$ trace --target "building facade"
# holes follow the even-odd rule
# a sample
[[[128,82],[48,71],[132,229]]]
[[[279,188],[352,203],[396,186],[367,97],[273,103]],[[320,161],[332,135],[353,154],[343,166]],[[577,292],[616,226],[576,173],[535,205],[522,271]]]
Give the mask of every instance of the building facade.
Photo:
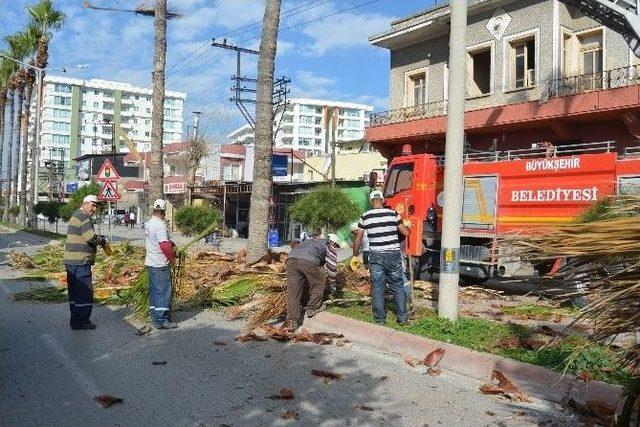
[[[330,141],[345,141],[363,139],[364,131],[369,123],[369,113],[373,110],[372,106],[355,103],[299,98],[289,100],[286,106],[278,109],[274,126],[277,131],[275,139],[275,147],[292,150],[300,150],[308,155],[321,155],[331,151]],[[247,145],[254,145],[254,131],[248,124],[231,133],[228,137],[234,144]]]
[[[468,12],[465,133],[467,150],[501,150],[530,147],[534,142],[583,143],[615,141],[620,151],[635,144],[640,136],[640,62],[620,35],[558,0],[470,0]],[[444,153],[447,108],[450,7],[445,4],[393,22],[387,32],[369,38],[372,45],[390,50],[389,111],[372,115],[366,138],[388,158],[398,154],[405,143],[411,144],[414,152]]]
[[[112,150],[112,135],[114,128],[120,128],[135,144],[139,152],[149,151],[151,140],[151,103],[152,89],[134,86],[126,83],[94,79],[85,80],[54,76],[45,76],[41,131],[40,173],[42,177],[46,161],[63,161],[68,177],[75,176],[73,159],[88,154],[98,154]],[[186,93],[167,91],[165,103],[164,132],[163,138],[165,143],[181,141],[183,133],[183,106],[186,99]],[[121,152],[129,152],[127,145],[119,136],[116,140],[116,151]],[[31,126],[35,126],[35,114],[32,114]]]

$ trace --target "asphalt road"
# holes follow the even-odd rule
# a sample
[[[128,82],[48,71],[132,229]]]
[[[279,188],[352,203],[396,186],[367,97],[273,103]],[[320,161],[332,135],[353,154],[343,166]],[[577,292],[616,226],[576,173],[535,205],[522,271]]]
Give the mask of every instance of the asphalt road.
[[[242,321],[228,322],[222,314],[209,311],[177,313],[180,329],[154,332],[141,337],[134,335],[137,326],[127,321],[127,309],[95,307],[93,319],[99,326],[95,331],[71,331],[68,326],[68,306],[61,304],[15,302],[10,298],[13,293],[43,283],[27,283],[6,265],[0,265],[0,343],[0,425],[5,426],[269,426],[289,425],[356,426],[392,426],[581,425],[580,420],[557,405],[541,401],[530,404],[516,404],[499,397],[481,395],[477,381],[445,371],[439,377],[432,377],[404,363],[402,355],[381,352],[351,344],[343,347],[271,342],[239,343],[232,339],[240,333]],[[124,398],[124,403],[104,409],[92,399],[102,393]],[[344,379],[325,383],[310,374],[313,368],[344,374]],[[271,399],[282,387],[294,390],[295,398],[289,401]],[[297,413],[300,421],[285,421],[280,416],[287,410]],[[161,366],[152,362],[167,362]]]

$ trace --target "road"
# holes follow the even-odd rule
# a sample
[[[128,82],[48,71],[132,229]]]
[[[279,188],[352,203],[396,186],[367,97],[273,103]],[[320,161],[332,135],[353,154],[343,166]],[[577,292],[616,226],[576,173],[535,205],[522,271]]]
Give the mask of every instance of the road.
[[[539,401],[527,405],[515,404],[498,397],[479,394],[479,382],[448,372],[435,378],[407,365],[400,355],[380,352],[353,344],[344,346],[270,342],[240,343],[232,339],[240,333],[242,321],[226,321],[222,313],[207,311],[177,313],[180,329],[154,332],[141,337],[135,335],[136,325],[127,320],[128,310],[121,308],[95,307],[93,319],[99,326],[95,331],[73,331],[68,328],[68,307],[64,304],[28,303],[12,301],[11,293],[43,284],[26,282],[5,264],[0,267],[0,426],[145,426],[150,425],[195,426],[275,426],[283,425],[362,426],[392,425],[397,426],[449,425],[454,426],[505,425],[581,425],[578,419],[555,404]],[[310,374],[313,368],[345,374],[344,379],[326,384]],[[104,409],[91,399],[102,393],[124,398],[124,403]],[[271,399],[282,387],[294,390],[295,398],[289,401]],[[280,418],[285,409],[299,414],[299,421],[286,421]],[[357,409],[362,404],[374,410]],[[152,362],[167,362],[161,366]]]

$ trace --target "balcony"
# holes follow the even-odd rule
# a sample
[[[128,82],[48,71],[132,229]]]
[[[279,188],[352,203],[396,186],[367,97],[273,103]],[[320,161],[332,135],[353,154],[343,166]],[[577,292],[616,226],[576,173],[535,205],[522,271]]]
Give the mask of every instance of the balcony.
[[[554,98],[559,98],[584,94],[592,92],[626,87],[640,84],[640,64],[592,74],[586,74],[547,80],[543,84],[545,88],[539,101],[542,103]],[[381,126],[437,117],[446,115],[447,101],[436,101],[419,105],[371,114],[369,127]],[[503,107],[505,105],[497,105],[489,108]],[[471,108],[466,111],[477,111]]]

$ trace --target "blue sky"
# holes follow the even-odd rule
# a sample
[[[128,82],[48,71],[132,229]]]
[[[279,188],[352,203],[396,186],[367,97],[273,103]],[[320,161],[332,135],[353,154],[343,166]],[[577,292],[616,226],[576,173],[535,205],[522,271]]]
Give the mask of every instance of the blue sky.
[[[291,77],[291,96],[371,103],[378,110],[387,108],[389,55],[387,50],[369,46],[368,36],[387,30],[393,19],[409,15],[433,6],[436,0],[283,0],[276,70],[276,74]],[[168,37],[167,89],[188,92],[184,125],[191,122],[191,110],[203,110],[202,129],[212,135],[223,134],[245,123],[235,107],[229,100],[230,77],[235,73],[235,53],[210,47],[209,39],[227,37],[229,43],[258,48],[261,27],[259,23],[264,12],[264,0],[169,0],[170,7],[184,14],[184,18],[169,22]],[[150,84],[153,47],[153,19],[126,13],[101,12],[84,8],[81,0],[54,0],[56,7],[64,11],[68,19],[63,29],[55,35],[50,48],[50,67],[88,64],[90,69],[69,71],[68,76],[123,81],[142,86]],[[2,37],[23,28],[26,20],[26,6],[36,0],[0,0],[0,29]],[[136,8],[140,0],[90,0],[94,6]],[[248,76],[256,76],[256,59],[244,55],[243,66]]]

